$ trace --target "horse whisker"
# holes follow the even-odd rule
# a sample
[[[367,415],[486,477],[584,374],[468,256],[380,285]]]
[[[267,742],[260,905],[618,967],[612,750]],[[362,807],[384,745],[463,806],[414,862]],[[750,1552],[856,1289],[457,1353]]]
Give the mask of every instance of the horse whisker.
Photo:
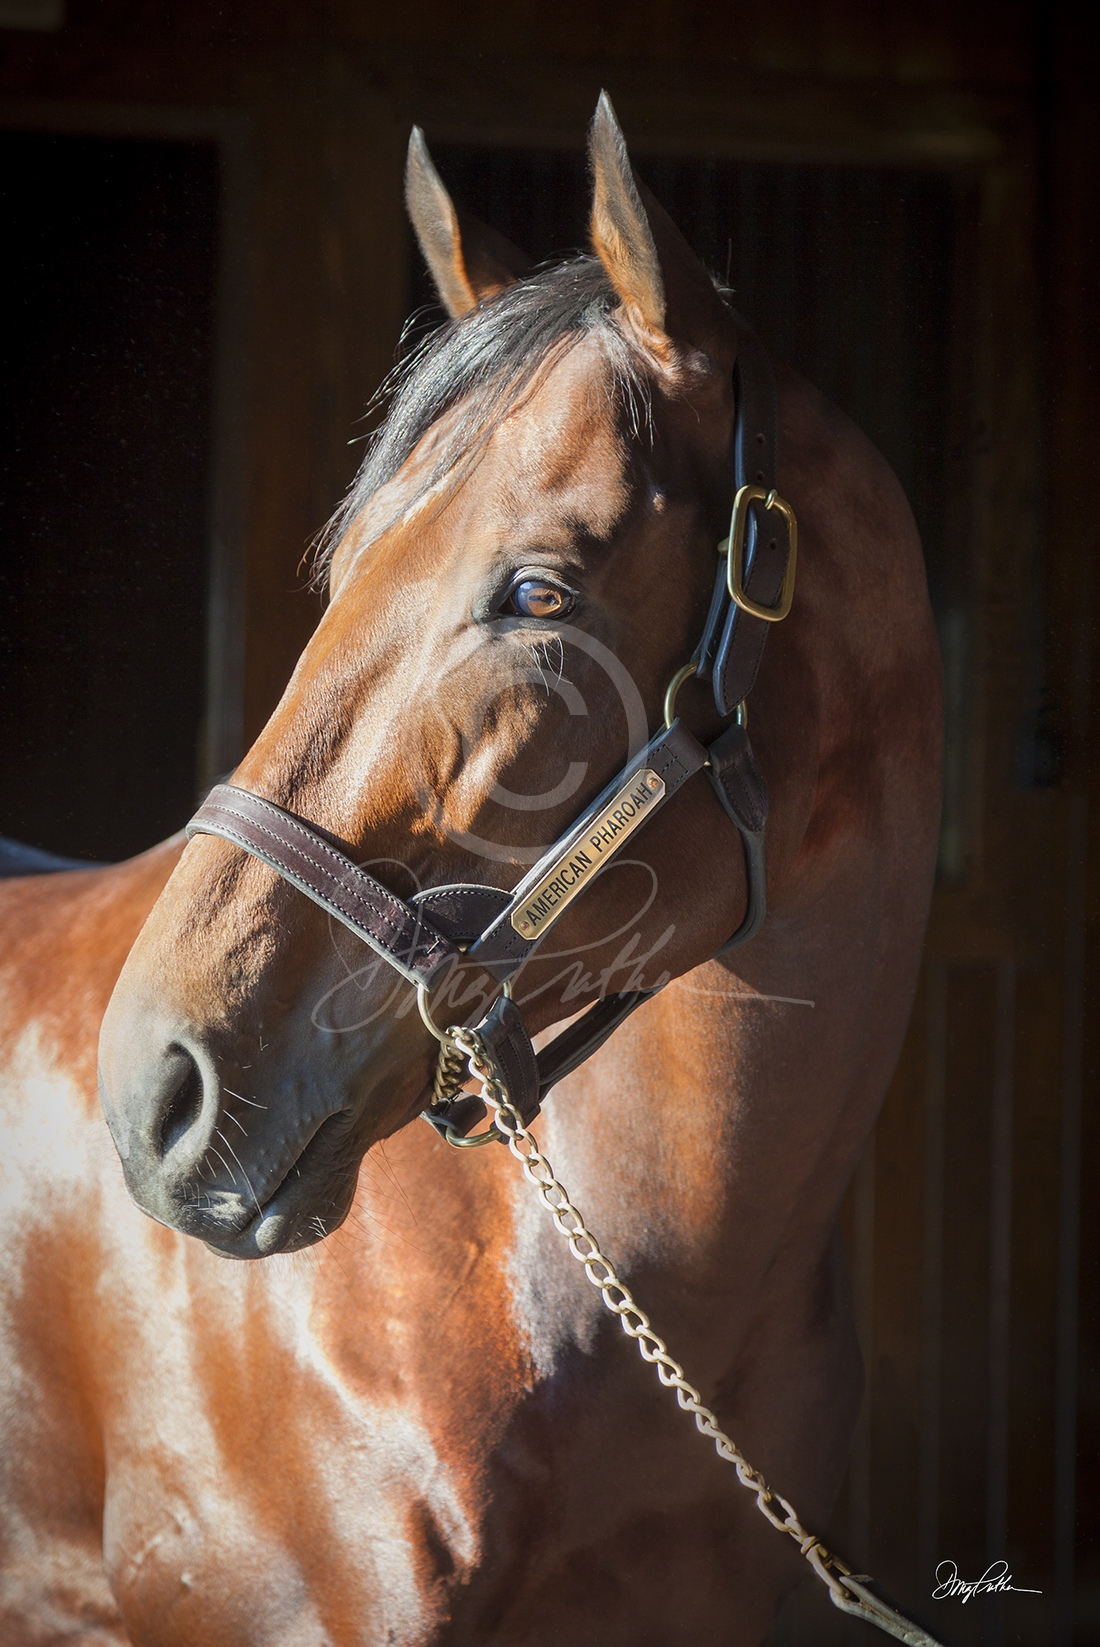
[[[223,1087],[223,1091],[228,1095],[251,1107],[266,1111],[268,1106],[263,1105],[253,1100],[249,1099],[227,1087]]]
[[[262,1214],[262,1209],[247,1174],[234,1149],[220,1129],[215,1129],[217,1135],[226,1145],[240,1169],[258,1212]]]
[[[235,1186],[236,1180],[236,1176],[229,1164],[214,1145],[210,1145],[210,1153],[216,1155],[228,1172],[232,1181]]]

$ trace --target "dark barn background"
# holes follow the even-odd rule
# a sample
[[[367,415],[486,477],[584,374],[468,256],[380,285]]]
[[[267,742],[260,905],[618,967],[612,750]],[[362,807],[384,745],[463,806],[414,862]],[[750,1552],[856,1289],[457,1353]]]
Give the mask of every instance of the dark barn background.
[[[390,366],[404,317],[429,297],[403,222],[400,176],[410,122],[422,123],[453,193],[541,258],[584,243],[583,133],[601,84],[610,90],[640,169],[765,338],[854,416],[895,464],[921,525],[947,674],[948,765],[940,870],[922,980],[905,1054],[844,1214],[869,1377],[867,1401],[831,1538],[952,1643],[1100,1644],[1100,1389],[1096,1181],[1100,1168],[1096,1096],[1098,935],[1095,652],[1098,440],[1095,274],[1100,188],[1096,7],[1034,0],[774,0],[420,4],[407,10],[367,0],[190,0],[186,6],[108,0],[0,0],[0,183],[5,229],[0,450],[0,832],[73,856],[120,858],[182,826],[203,786],[230,767],[266,718],[319,612],[302,560],[355,469],[368,397]],[[934,1603],[934,1567],[948,1557],[970,1578],[1001,1557],[1033,1595]],[[871,1639],[806,1590],[774,1629],[776,1647]]]

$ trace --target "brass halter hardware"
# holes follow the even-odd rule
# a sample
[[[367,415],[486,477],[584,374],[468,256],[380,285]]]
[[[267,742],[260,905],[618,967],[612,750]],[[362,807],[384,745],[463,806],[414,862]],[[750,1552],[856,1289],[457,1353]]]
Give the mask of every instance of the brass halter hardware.
[[[429,1005],[431,990],[429,984],[421,983],[417,985],[417,1004],[419,1013],[423,1022],[435,1039],[445,1046],[453,1045],[453,1029],[441,1030],[433,1019]],[[506,979],[502,986],[502,993],[506,998],[512,999],[512,979]]]
[[[675,704],[680,689],[684,682],[697,672],[697,661],[692,660],[678,669],[671,679],[665,692],[663,713],[665,729],[670,731],[675,718]],[[741,700],[734,713],[737,725],[743,728],[747,727],[748,714],[745,700]]]
[[[459,1090],[464,1074],[465,1056],[455,1043],[453,1027],[447,1031],[442,1031],[435,1022],[430,1009],[430,987],[422,983],[417,986],[417,1004],[419,1013],[425,1026],[440,1044],[438,1062],[433,1089],[432,1108],[440,1107],[452,1100]],[[465,1136],[452,1126],[447,1126],[443,1134],[447,1143],[456,1148],[476,1148],[489,1143],[507,1140],[494,1121],[485,1131]],[[508,999],[512,998],[512,982],[509,978],[502,986],[502,992]]]
[[[664,722],[665,728],[671,730],[675,717],[675,705],[677,696],[681,687],[685,681],[695,674],[698,665],[692,659],[675,672],[667,687],[664,698]]]
[[[748,614],[769,623],[781,622],[789,613],[794,594],[797,550],[797,522],[793,509],[774,490],[752,485],[744,485],[738,491],[735,498],[729,538],[719,545],[719,553],[728,553],[727,583],[730,596],[739,608]],[[744,589],[744,553],[750,506],[755,500],[764,504],[765,509],[778,511],[787,523],[789,538],[789,557],[781,591],[774,606],[764,606],[752,600]]]

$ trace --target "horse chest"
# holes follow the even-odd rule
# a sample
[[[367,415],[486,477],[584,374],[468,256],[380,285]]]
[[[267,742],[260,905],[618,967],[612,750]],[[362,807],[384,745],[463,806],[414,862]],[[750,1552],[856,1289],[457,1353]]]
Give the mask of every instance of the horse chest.
[[[350,1242],[340,1266],[301,1257],[257,1268],[229,1265],[180,1240],[129,1271],[137,1333],[128,1340],[125,1371],[105,1414],[107,1478],[104,1530],[105,1566],[134,1640],[172,1647],[200,1640],[242,1647],[508,1640],[533,1644],[571,1630],[576,1640],[598,1639],[581,1620],[604,1618],[600,1640],[634,1642],[645,1619],[622,1599],[635,1586],[648,1597],[641,1612],[676,1625],[678,1574],[696,1538],[716,1535],[698,1475],[706,1454],[685,1445],[673,1412],[622,1352],[617,1333],[596,1339],[584,1287],[539,1344],[541,1372],[521,1350],[521,1317],[494,1295],[494,1266],[473,1286],[479,1259],[439,1275],[423,1309],[415,1264],[387,1282],[351,1263]],[[672,1503],[683,1510],[683,1529],[654,1551],[651,1529]],[[665,1580],[651,1592],[655,1555]]]
[[[149,1299],[148,1328],[134,1348],[124,1392],[106,1418],[108,1466],[103,1555],[134,1637],[162,1644],[200,1640],[258,1647],[295,1642],[414,1642],[426,1639],[437,1610],[437,1574],[473,1557],[475,1541],[463,1480],[402,1388],[402,1376],[373,1377],[368,1356],[343,1359],[323,1323],[311,1325],[313,1265],[265,1280],[219,1263],[214,1274]],[[394,1334],[379,1335],[391,1349]]]
[[[576,1393],[588,1416],[567,1448],[560,1435],[576,1412],[553,1411],[561,1397],[520,1414],[480,1481],[461,1481],[409,1420],[390,1413],[383,1424],[333,1426],[310,1448],[303,1433],[287,1444],[293,1417],[278,1436],[255,1437],[235,1469],[212,1469],[210,1437],[196,1432],[181,1446],[188,1416],[162,1414],[160,1445],[148,1438],[111,1467],[104,1524],[106,1568],[133,1640],[177,1647],[199,1640],[228,1647],[353,1647],[503,1641],[532,1646],[567,1639],[633,1646],[658,1618],[669,1641],[687,1640],[680,1615],[730,1530],[687,1482],[656,1439],[593,1386]],[[681,1529],[671,1535],[659,1506],[671,1499],[684,1513]],[[718,1601],[713,1567],[705,1574],[708,1612]]]

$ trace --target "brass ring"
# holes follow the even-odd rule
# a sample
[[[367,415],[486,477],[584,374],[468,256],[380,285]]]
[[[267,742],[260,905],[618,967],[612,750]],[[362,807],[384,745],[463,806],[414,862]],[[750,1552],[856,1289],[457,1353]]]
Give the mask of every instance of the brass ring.
[[[494,1121],[485,1132],[467,1137],[459,1133],[455,1127],[449,1123],[444,1122],[440,1116],[426,1110],[421,1112],[421,1118],[429,1122],[435,1130],[441,1134],[447,1143],[456,1148],[480,1147],[481,1144],[496,1141],[507,1142],[506,1135],[497,1128]]]
[[[666,730],[671,730],[675,716],[675,703],[679,690],[686,680],[696,673],[697,665],[693,659],[676,671],[669,683],[664,698],[664,724]]]
[[[425,1026],[436,1039],[443,1045],[449,1045],[453,1042],[450,1034],[440,1031],[431,1016],[428,1004],[430,996],[429,986],[422,982],[417,985],[417,1003],[419,1012]]]
[[[452,1126],[448,1124],[445,1129],[444,1136],[447,1143],[456,1148],[475,1148],[495,1141],[508,1142],[505,1136],[493,1122],[484,1132],[467,1136],[462,1135]]]
[[[425,1026],[437,1041],[444,1045],[453,1045],[453,1040],[453,1026],[446,1031],[441,1031],[432,1017],[429,1006],[430,994],[430,986],[422,982],[417,985],[417,1004],[420,1015]],[[502,984],[502,993],[507,999],[512,999],[512,982],[509,978]]]

